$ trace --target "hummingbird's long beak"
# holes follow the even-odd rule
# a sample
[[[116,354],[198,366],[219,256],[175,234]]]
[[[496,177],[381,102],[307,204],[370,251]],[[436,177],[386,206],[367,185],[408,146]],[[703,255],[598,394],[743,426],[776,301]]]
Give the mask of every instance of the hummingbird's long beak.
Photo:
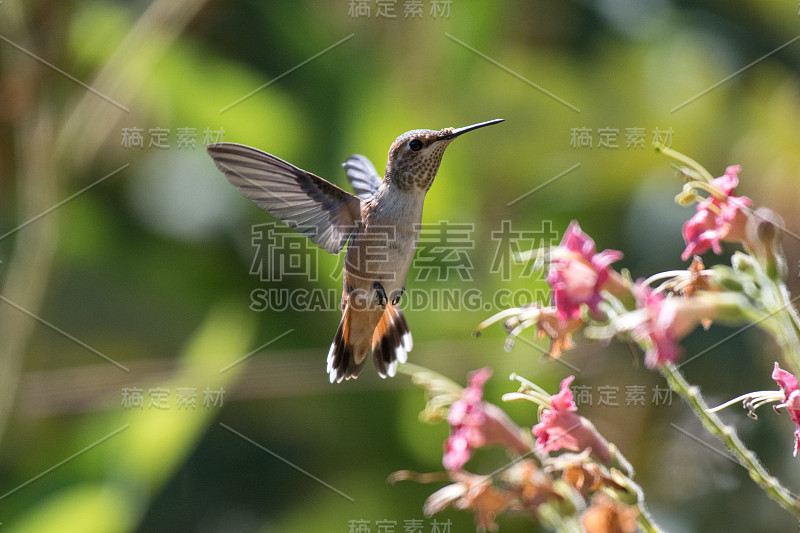
[[[452,139],[464,133],[480,128],[498,123],[504,121],[504,119],[495,119],[487,121],[467,126],[455,129],[450,132],[443,135],[441,139]]]

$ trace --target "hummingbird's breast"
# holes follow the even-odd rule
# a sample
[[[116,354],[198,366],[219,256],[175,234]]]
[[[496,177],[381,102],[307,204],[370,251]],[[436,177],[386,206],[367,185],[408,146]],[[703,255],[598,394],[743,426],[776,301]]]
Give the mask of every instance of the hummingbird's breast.
[[[371,286],[373,282],[380,281],[387,293],[403,289],[419,240],[424,194],[413,194],[388,185],[379,190],[375,197],[365,202],[362,208],[362,227],[353,236],[348,248],[345,261],[352,287],[355,283]]]

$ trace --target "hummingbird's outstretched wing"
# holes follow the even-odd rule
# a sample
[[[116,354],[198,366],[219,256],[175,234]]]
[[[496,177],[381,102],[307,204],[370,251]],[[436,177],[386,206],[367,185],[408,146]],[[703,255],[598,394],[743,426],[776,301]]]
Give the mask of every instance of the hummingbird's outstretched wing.
[[[375,168],[366,156],[356,154],[349,157],[346,162],[342,165],[346,170],[347,176],[357,196],[363,200],[366,200],[373,196],[381,184],[381,178]]]
[[[261,150],[234,143],[217,143],[207,146],[207,151],[226,178],[247,197],[289,226],[304,234],[313,242],[329,253],[340,253],[360,218],[360,199],[325,180]]]

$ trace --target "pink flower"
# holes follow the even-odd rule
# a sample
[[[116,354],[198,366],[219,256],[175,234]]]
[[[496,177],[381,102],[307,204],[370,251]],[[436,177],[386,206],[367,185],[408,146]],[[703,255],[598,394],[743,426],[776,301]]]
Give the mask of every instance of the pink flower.
[[[633,291],[636,298],[636,310],[622,314],[612,321],[614,333],[629,332],[635,341],[646,347],[645,364],[652,369],[660,365],[677,363],[684,354],[679,342],[700,324],[705,330],[709,328],[714,320],[734,324],[748,319],[748,313],[751,305],[745,296],[738,292],[717,290],[707,290],[701,285],[688,290],[685,286],[682,295],[671,293],[665,296],[660,290],[652,291],[646,281],[639,280],[635,285]],[[692,271],[688,271],[691,281]]]
[[[585,303],[595,316],[599,315],[598,305],[602,300],[600,292],[612,276],[619,276],[610,268],[610,264],[622,258],[622,253],[615,250],[605,250],[597,254],[594,241],[582,231],[577,221],[572,221],[565,233],[559,246],[552,251],[552,258],[547,278],[553,294],[553,302],[558,311],[559,320],[565,321],[579,318],[581,313],[580,306]]]
[[[719,190],[720,195],[714,194],[698,204],[696,214],[683,225],[683,236],[687,246],[681,256],[684,261],[695,254],[701,254],[711,249],[717,254],[722,254],[720,241],[744,242],[746,238],[745,228],[748,217],[746,210],[752,202],[747,196],[738,197],[731,195],[738,184],[738,174],[742,168],[738,165],[727,167],[724,175],[711,181],[712,185]]]
[[[700,292],[687,297],[665,296],[661,293],[655,292],[642,283],[637,283],[634,289],[639,316],[634,324],[630,327],[636,340],[649,340],[649,347],[645,354],[645,364],[652,369],[661,364],[676,363],[684,354],[679,342],[700,324],[707,329],[711,326],[711,321],[719,317],[735,320],[741,315],[741,299],[736,295],[713,292]]]
[[[488,366],[472,373],[468,377],[468,386],[463,390],[461,398],[453,402],[448,413],[447,421],[451,427],[451,434],[444,444],[443,464],[447,470],[461,470],[466,462],[471,458],[472,450],[491,444],[502,444],[521,455],[529,452],[529,448],[522,438],[521,431],[499,407],[483,401],[483,386],[493,372]]]
[[[569,386],[575,377],[570,375],[561,382],[559,392],[551,397],[551,407],[542,411],[540,418],[540,422],[533,427],[532,432],[537,439],[536,446],[545,453],[562,449],[566,449],[578,452],[588,449],[602,462],[608,462],[611,458],[609,443],[602,437],[588,420],[575,413],[577,409]]]
[[[793,454],[795,457],[800,449],[800,393],[798,390],[798,381],[796,377],[787,371],[780,368],[776,361],[773,372],[772,377],[781,387],[784,397],[783,402],[777,405],[776,410],[785,407],[788,411],[791,418],[796,424],[796,428],[794,433],[795,443]]]
[[[642,339],[649,338],[650,345],[645,354],[645,363],[648,368],[654,368],[660,364],[677,362],[683,356],[683,350],[678,343],[679,339],[673,326],[676,315],[676,305],[667,305],[667,298],[643,285],[637,284],[635,291],[638,307],[644,311],[645,320],[635,328],[634,333],[637,338]]]

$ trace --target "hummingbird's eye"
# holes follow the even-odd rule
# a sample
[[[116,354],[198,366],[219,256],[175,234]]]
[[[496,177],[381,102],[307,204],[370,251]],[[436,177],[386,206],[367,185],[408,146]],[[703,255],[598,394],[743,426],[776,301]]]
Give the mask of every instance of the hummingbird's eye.
[[[423,143],[418,139],[413,139],[413,140],[409,142],[409,148],[413,151],[418,151],[423,147]]]

